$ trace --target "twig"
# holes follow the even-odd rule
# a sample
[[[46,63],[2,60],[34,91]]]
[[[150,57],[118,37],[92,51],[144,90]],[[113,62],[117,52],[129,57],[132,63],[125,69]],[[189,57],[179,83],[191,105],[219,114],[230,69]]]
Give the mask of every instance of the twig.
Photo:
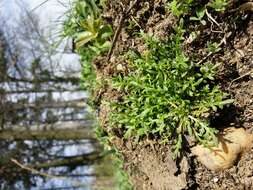
[[[218,26],[221,31],[223,31],[221,27],[217,21],[211,16],[212,15],[208,13],[207,9],[205,10],[206,14],[210,20]]]
[[[110,59],[114,48],[119,35],[121,31],[123,22],[125,17],[123,13],[120,18],[119,24],[114,35],[111,47],[107,55],[107,61],[111,60]]]
[[[32,9],[30,12],[33,12],[34,11],[49,1],[50,0],[46,0],[44,1]]]
[[[244,74],[237,78],[232,80],[229,86],[229,90],[231,88],[232,84],[236,81],[241,79],[249,75],[253,74],[253,70],[250,70],[250,71]]]
[[[17,165],[21,168],[25,170],[30,171],[31,173],[46,177],[53,178],[65,178],[67,177],[61,176],[56,176],[42,172],[39,171],[35,169],[24,165],[19,162],[15,159],[11,158],[11,161]]]
[[[135,18],[132,16],[131,17],[131,18],[137,26],[141,29],[142,29],[142,28]]]
[[[53,175],[43,172],[41,172],[35,169],[28,166],[26,166],[17,161],[16,159],[12,158],[11,157],[11,161],[15,164],[21,168],[30,172],[34,174],[35,174],[46,177],[51,178],[63,179],[67,179],[75,185],[77,185],[81,187],[89,187],[94,186],[94,187],[96,186],[92,185],[91,186],[86,184],[81,183],[81,182],[76,180],[70,179],[66,176],[57,176]]]
[[[134,0],[134,2],[131,1],[129,6],[127,10],[123,11],[123,13],[121,15],[119,22],[119,24],[114,35],[111,47],[107,55],[107,61],[109,61],[113,52],[113,50],[114,48],[120,33],[121,32],[123,23],[126,17],[128,17],[130,12],[135,5],[138,1],[139,0]]]

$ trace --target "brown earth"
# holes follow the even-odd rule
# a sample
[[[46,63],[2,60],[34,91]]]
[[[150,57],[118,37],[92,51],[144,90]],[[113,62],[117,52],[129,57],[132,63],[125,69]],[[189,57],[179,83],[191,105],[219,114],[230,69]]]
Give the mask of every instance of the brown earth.
[[[132,70],[121,55],[131,49],[141,52],[146,48],[142,40],[134,35],[140,29],[146,32],[151,32],[162,39],[169,35],[178,21],[179,20],[166,10],[164,5],[167,0],[156,0],[152,1],[144,0],[140,0],[131,11],[130,17],[124,19],[124,23],[120,34],[109,62],[106,61],[106,55],[100,57],[95,60],[94,64],[98,73],[98,78],[104,81],[102,88],[97,91],[96,96],[96,102],[99,106],[99,111],[100,123],[105,130],[113,132],[116,137],[112,142],[122,153],[124,157],[124,165],[130,176],[131,181],[134,185],[136,190],[154,190],[205,189],[227,189],[231,190],[246,189],[253,189],[253,148],[244,153],[231,168],[218,172],[211,171],[201,164],[197,160],[190,151],[190,147],[185,146],[185,151],[182,157],[175,162],[172,158],[169,145],[162,145],[158,143],[156,139],[145,139],[137,143],[133,140],[122,140],[122,131],[108,127],[108,118],[110,111],[108,107],[102,103],[105,100],[120,100],[123,94],[120,94],[110,87],[110,78],[120,73],[125,75]],[[186,15],[185,20],[189,22],[185,38],[189,40],[184,45],[185,52],[191,57],[197,61],[210,61],[214,63],[220,62],[219,73],[217,79],[223,90],[228,91],[235,100],[235,104],[220,111],[212,116],[212,126],[221,129],[228,127],[244,127],[247,131],[252,132],[253,126],[253,76],[252,72],[253,68],[253,25],[252,14],[248,12],[233,11],[222,13],[209,12],[218,24],[214,23],[210,18],[206,18],[207,24],[206,26],[191,22]],[[113,25],[114,31],[118,28],[121,13],[123,8],[128,6],[129,1],[124,1],[110,0],[104,12],[104,18]],[[207,54],[206,41],[213,41],[221,44],[222,50],[209,56],[204,59]],[[200,31],[196,39],[192,41],[189,37],[191,31]],[[231,3],[229,10],[235,10],[242,2]],[[134,22],[135,26],[131,26]]]

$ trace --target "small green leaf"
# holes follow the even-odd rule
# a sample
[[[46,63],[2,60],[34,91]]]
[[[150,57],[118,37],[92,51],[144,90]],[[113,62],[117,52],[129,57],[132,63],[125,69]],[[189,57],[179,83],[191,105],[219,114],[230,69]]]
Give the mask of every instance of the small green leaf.
[[[195,17],[190,17],[190,20],[197,21],[199,21],[199,18]]]
[[[205,11],[206,11],[205,7],[203,7],[198,9],[197,8],[196,14],[199,20],[200,19],[201,20],[204,16],[205,15]]]
[[[92,33],[88,31],[84,31],[84,32],[79,33],[77,36],[75,41],[76,43],[77,48],[79,48],[87,43],[96,37],[96,34],[94,37],[93,33]]]
[[[223,11],[225,10],[228,3],[228,1],[226,0],[215,0],[211,1],[208,5],[208,6],[213,8],[214,10],[218,12]]]

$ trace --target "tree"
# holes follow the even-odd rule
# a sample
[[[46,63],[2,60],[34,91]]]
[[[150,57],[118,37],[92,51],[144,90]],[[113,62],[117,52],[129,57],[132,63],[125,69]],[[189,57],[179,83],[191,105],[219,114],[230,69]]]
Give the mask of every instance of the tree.
[[[69,121],[65,122],[62,122],[50,124],[33,125],[29,126],[23,126],[13,125],[9,127],[6,127],[0,131],[0,140],[74,140],[89,139],[94,140],[95,138],[92,130],[90,126],[86,126],[91,122],[83,121]]]
[[[87,113],[86,100],[86,95],[80,92],[79,80],[78,73],[73,69],[63,68],[59,62],[53,58],[59,52],[52,48],[54,42],[48,40],[40,27],[38,17],[22,7],[23,13],[22,19],[15,28],[3,23],[3,31],[0,31],[0,155],[0,189],[29,189],[37,184],[38,179],[47,181],[47,178],[59,179],[69,180],[70,188],[74,186],[71,181],[78,179],[85,179],[87,176],[93,179],[104,177],[95,171],[87,172],[83,172],[88,169],[92,170],[94,164],[99,164],[103,156],[101,146],[96,140],[92,129],[93,121]],[[100,186],[105,183],[102,180]],[[95,187],[97,184],[89,184]],[[17,187],[20,183],[21,181],[21,186]]]

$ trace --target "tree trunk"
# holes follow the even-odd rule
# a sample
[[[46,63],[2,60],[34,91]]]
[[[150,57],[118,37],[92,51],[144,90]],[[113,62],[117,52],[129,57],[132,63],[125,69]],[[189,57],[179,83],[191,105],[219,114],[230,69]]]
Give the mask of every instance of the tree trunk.
[[[43,169],[55,167],[68,166],[80,166],[92,164],[97,161],[101,158],[102,158],[98,151],[96,151],[91,153],[78,156],[73,156],[67,157],[51,160],[48,161],[44,163],[40,163],[32,165],[31,167],[34,168],[39,169]]]
[[[35,103],[14,103],[10,105],[10,110],[15,110],[27,108],[35,109],[52,108],[70,108],[68,107],[75,108],[84,108],[86,104],[86,99],[77,99],[79,100],[62,101],[43,102]]]
[[[30,88],[32,89],[19,90],[15,90],[5,91],[5,94],[8,95],[12,94],[16,94],[27,93],[25,94],[34,93],[52,93],[54,92],[58,93],[69,92],[83,92],[83,89],[79,88],[73,89],[68,89],[64,88],[60,89],[36,89]]]
[[[38,83],[47,83],[51,82],[58,83],[65,83],[78,84],[76,85],[80,84],[80,79],[77,77],[66,77],[68,78],[63,77],[59,77],[55,76],[50,78],[51,77],[47,78],[37,78],[36,80],[34,79],[21,78],[17,78],[9,76],[8,76],[7,80],[10,82],[22,82],[35,84]]]
[[[64,122],[52,124],[44,124],[29,126],[28,127],[22,126],[10,126],[3,128],[5,129],[0,130],[0,140],[68,140],[93,139],[95,138],[91,127],[91,122],[83,121],[74,122],[70,121],[72,122]]]

